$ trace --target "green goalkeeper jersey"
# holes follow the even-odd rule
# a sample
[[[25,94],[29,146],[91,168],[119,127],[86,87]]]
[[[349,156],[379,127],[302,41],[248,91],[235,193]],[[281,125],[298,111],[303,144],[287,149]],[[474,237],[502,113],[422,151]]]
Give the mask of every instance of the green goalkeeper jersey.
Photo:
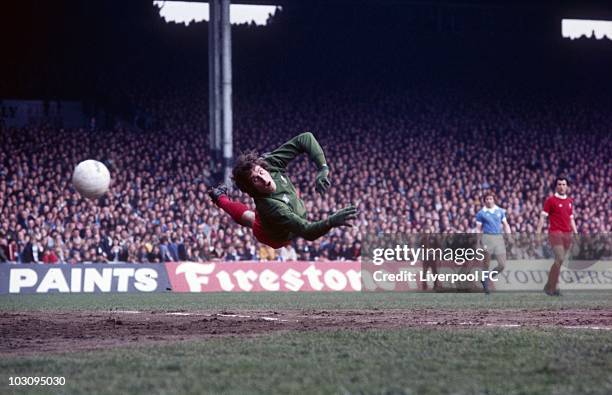
[[[328,232],[332,228],[327,220],[312,222],[306,221],[307,213],[303,201],[298,197],[295,187],[287,175],[287,165],[301,153],[307,153],[312,161],[316,164],[319,169],[326,164],[325,156],[319,144],[312,133],[302,133],[287,142],[272,152],[264,155],[264,159],[268,166],[268,170],[276,185],[276,191],[269,195],[254,198],[260,221],[265,232],[272,240],[285,241],[300,237],[310,240],[314,240]]]

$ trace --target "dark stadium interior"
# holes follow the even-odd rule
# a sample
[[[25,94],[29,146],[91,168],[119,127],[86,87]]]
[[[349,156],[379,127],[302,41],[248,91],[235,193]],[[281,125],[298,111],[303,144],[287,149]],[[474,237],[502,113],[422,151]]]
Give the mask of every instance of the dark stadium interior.
[[[322,198],[314,192],[315,169],[305,156],[291,166],[289,173],[306,203],[311,220],[354,202],[361,208],[356,226],[334,231],[314,243],[297,240],[292,247],[277,251],[256,242],[250,231],[238,226],[209,201],[206,190],[217,170],[208,152],[207,22],[187,26],[164,22],[150,0],[132,1],[90,1],[9,2],[0,15],[2,46],[0,99],[82,100],[91,121],[83,128],[70,128],[53,121],[16,129],[0,123],[0,248],[7,259],[22,262],[141,262],[231,260],[352,260],[359,256],[362,236],[375,233],[433,232],[473,232],[484,191],[495,190],[514,233],[533,234],[543,202],[557,174],[569,175],[576,204],[578,230],[586,234],[609,233],[612,184],[612,83],[612,40],[562,39],[559,26],[561,17],[612,17],[612,9],[595,3],[580,6],[549,6],[541,2],[411,2],[285,1],[267,26],[241,25],[233,26],[233,89],[235,153],[253,148],[265,153],[299,132],[314,132],[328,157],[333,188]],[[69,182],[74,164],[90,157],[107,164],[113,178],[110,192],[97,203],[80,198]],[[511,257],[544,256],[551,253],[529,242],[517,241],[509,251]],[[248,197],[235,191],[232,196],[249,203]]]

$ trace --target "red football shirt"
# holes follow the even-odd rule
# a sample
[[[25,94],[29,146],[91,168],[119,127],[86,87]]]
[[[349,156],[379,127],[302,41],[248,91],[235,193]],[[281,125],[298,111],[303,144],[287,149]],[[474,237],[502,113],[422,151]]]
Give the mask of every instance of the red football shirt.
[[[573,215],[573,199],[568,197],[563,198],[556,194],[547,198],[544,204],[543,212],[547,214],[549,218],[549,233],[557,232],[570,233],[572,232],[571,222],[571,218]]]

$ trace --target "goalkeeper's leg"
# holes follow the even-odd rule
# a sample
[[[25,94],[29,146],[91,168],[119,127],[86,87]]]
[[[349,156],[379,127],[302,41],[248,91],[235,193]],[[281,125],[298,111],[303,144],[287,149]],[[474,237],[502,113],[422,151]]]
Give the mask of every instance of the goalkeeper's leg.
[[[209,189],[209,195],[215,204],[231,216],[235,222],[246,227],[252,228],[255,220],[255,212],[249,209],[249,207],[240,202],[232,201],[227,195],[227,189],[224,185],[219,187],[214,187]]]

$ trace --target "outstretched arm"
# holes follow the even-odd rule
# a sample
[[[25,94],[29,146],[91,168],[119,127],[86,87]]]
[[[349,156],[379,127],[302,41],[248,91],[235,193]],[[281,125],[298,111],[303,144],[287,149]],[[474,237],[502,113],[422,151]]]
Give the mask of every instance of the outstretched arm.
[[[336,212],[325,219],[320,221],[310,222],[300,217],[288,209],[282,209],[278,211],[275,216],[275,221],[277,225],[282,226],[290,230],[292,234],[305,238],[306,240],[313,241],[324,235],[334,227],[347,226],[352,226],[349,221],[356,219],[357,209],[353,206],[349,206]]]
[[[307,153],[312,161],[316,164],[318,170],[326,166],[326,160],[322,149],[312,133],[307,132],[298,135],[285,143],[270,153],[264,156],[265,161],[269,163],[270,165],[279,169],[285,169],[290,162],[299,155],[303,153]]]

